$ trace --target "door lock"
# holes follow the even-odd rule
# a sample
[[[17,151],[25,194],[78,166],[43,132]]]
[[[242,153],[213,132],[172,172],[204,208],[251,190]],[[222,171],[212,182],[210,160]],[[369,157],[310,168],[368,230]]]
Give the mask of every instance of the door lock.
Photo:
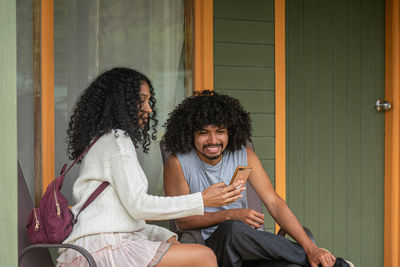
[[[379,99],[376,102],[375,107],[378,112],[382,112],[385,111],[390,110],[392,106],[391,105],[389,102]]]

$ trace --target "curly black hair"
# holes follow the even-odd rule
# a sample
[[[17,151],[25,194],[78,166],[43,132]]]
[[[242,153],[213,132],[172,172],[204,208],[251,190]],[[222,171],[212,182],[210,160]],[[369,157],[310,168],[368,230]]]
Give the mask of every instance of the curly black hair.
[[[150,81],[146,76],[134,70],[127,68],[122,67],[110,69],[101,74],[83,91],[78,100],[71,115],[67,132],[68,155],[71,160],[76,159],[90,143],[92,139],[116,129],[124,130],[126,135],[129,135],[136,148],[140,142],[142,145],[144,152],[148,152],[151,139],[155,140],[156,134],[156,127],[158,123],[156,116],[154,90]],[[142,118],[139,114],[143,101],[140,96],[141,86],[144,81],[149,85],[151,95],[149,101],[150,106],[153,111],[149,116],[147,123],[141,126],[138,121]]]
[[[194,133],[208,125],[213,125],[227,128],[229,140],[226,150],[231,151],[239,149],[250,141],[251,135],[251,121],[249,113],[245,111],[238,100],[226,95],[221,95],[212,91],[206,90],[187,98],[180,104],[169,114],[169,118],[163,126],[166,127],[166,132],[163,138],[166,150],[173,154],[180,153],[185,153],[191,150],[194,146]]]

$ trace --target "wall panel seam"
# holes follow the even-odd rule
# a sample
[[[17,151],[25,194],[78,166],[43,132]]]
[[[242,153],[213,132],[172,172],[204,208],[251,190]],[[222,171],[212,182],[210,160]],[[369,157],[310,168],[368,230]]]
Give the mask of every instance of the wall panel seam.
[[[236,21],[251,22],[255,22],[270,23],[274,23],[274,20],[265,20],[249,19],[234,18],[230,17],[214,17],[214,20],[223,20]]]
[[[272,47],[276,44],[272,43],[267,43],[257,42],[259,43],[251,42],[243,42],[225,41],[214,41],[214,44],[227,44],[242,45],[257,46]]]

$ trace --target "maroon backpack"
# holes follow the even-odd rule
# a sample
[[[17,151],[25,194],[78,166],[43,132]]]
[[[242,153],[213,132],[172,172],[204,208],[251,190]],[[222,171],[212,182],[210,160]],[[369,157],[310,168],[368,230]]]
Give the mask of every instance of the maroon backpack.
[[[77,215],[75,219],[72,213],[69,209],[68,201],[60,191],[64,181],[65,176],[68,172],[89,150],[100,137],[96,137],[82,154],[72,163],[70,167],[66,170],[67,164],[64,164],[59,177],[55,178],[48,186],[41,200],[38,208],[34,208],[29,215],[27,227],[29,239],[32,244],[43,243],[61,243],[68,237],[72,230],[73,226],[76,222],[78,215],[110,184],[107,182],[103,182],[89,197]]]

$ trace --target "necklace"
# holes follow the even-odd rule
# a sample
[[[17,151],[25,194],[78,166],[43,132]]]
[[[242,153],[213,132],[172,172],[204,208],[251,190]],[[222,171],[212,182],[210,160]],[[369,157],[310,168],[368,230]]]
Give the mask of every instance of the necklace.
[[[203,169],[209,181],[211,181],[211,179],[209,175],[208,174],[207,169],[204,162],[202,161],[200,157],[199,158],[199,159],[201,163]],[[221,162],[220,167],[219,174],[217,178],[219,182],[221,181],[221,177],[223,162],[223,153],[221,156]]]

